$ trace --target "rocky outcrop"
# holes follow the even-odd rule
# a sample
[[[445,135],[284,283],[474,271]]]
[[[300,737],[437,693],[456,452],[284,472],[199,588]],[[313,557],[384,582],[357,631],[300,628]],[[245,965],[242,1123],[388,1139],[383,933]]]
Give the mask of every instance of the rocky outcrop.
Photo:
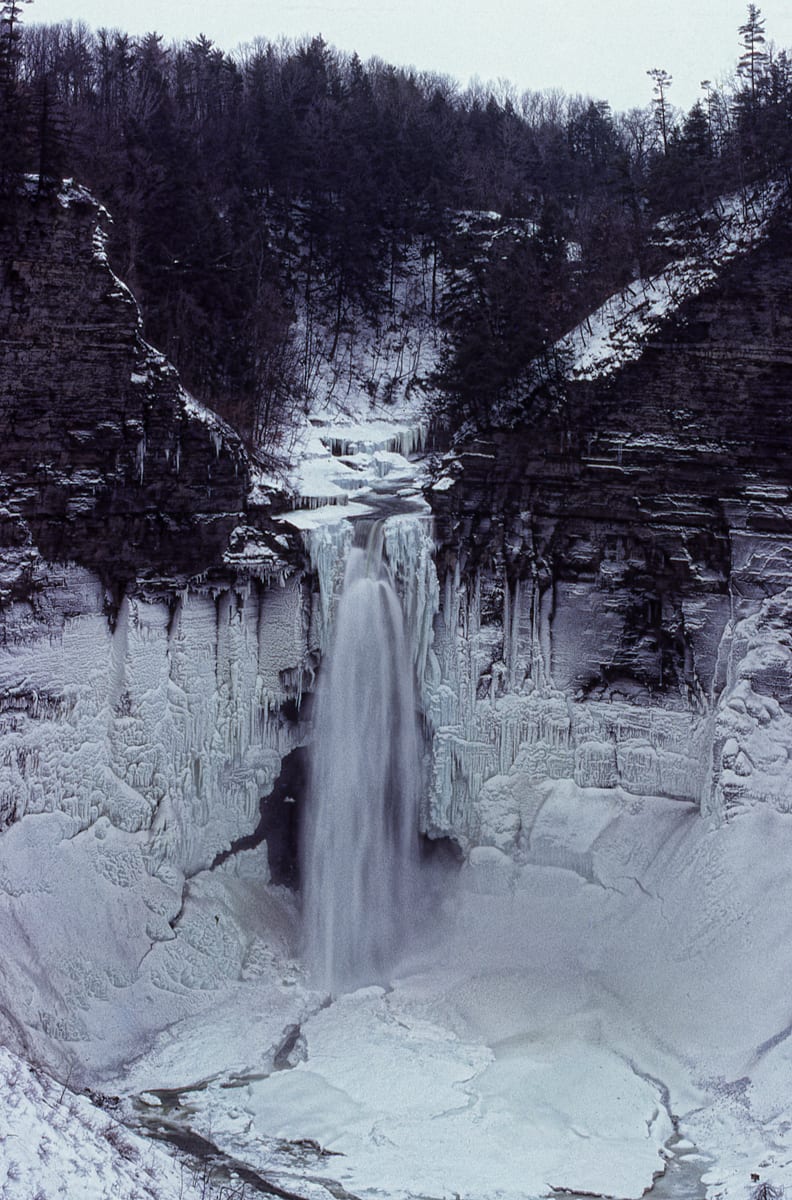
[[[137,305],[105,259],[102,226],[109,218],[86,192],[70,186],[55,197],[29,197],[15,230],[0,233],[0,741],[0,922],[4,940],[0,992],[0,1038],[70,1074],[76,1056],[87,1070],[92,1037],[99,1049],[93,1065],[134,1053],[147,1036],[200,1004],[200,995],[286,953],[286,937],[261,931],[260,910],[278,908],[283,931],[293,922],[293,902],[267,896],[267,847],[263,844],[210,868],[255,829],[285,754],[304,738],[295,704],[314,671],[308,645],[310,594],[302,582],[302,552],[268,516],[269,492],[258,482],[255,505],[249,499],[252,464],[234,432],[185,393],[173,368],[142,339]]]
[[[72,561],[89,568],[117,590],[123,581],[161,576],[179,583],[217,563],[245,510],[250,467],[240,439],[220,420],[187,397],[173,368],[142,339],[139,312],[131,293],[113,274],[105,256],[102,227],[110,218],[85,191],[71,185],[56,196],[32,197],[21,209],[17,226],[0,234],[0,414],[4,434],[0,443],[0,539],[6,548],[0,598],[29,591],[33,545],[51,562]],[[16,586],[10,565],[17,561]]]
[[[536,398],[520,425],[463,447],[444,487],[431,492],[442,544],[440,562],[448,571],[462,555],[464,576],[479,575],[483,620],[503,620],[504,592],[520,584],[520,614],[508,614],[526,633],[542,631],[543,667],[555,686],[598,696],[626,690],[673,705],[708,694],[715,678],[718,646],[729,617],[747,613],[756,598],[784,588],[792,570],[792,428],[788,408],[792,389],[792,252],[787,218],[779,214],[769,237],[749,254],[730,263],[706,293],[682,305],[649,340],[639,358],[604,378],[569,382],[550,397]]]
[[[524,854],[532,793],[548,779],[573,779],[577,785],[687,800],[722,816],[763,799],[785,812],[790,805],[787,671],[775,669],[790,635],[788,598],[772,603],[772,622],[759,613],[764,598],[781,594],[792,579],[792,252],[788,214],[780,208],[764,237],[709,276],[707,285],[653,324],[640,352],[633,346],[614,370],[614,335],[604,370],[570,371],[566,382],[538,392],[519,422],[456,448],[429,493],[436,519],[441,596],[435,644],[440,669],[430,712],[435,729],[432,816],[437,828]],[[756,676],[755,619],[772,666]],[[487,823],[501,808],[510,818],[495,838]],[[631,316],[620,299],[619,322],[628,327]]]

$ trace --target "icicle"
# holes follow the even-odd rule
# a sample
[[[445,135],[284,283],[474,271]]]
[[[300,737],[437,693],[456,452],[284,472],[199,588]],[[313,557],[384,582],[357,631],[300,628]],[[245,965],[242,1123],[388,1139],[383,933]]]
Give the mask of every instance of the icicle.
[[[433,651],[434,623],[439,607],[439,585],[433,558],[434,548],[431,525],[423,516],[408,515],[390,518],[384,525],[386,555],[402,595],[408,641],[411,647],[416,676],[424,698],[424,708],[428,707],[428,692],[438,682],[438,665]]]

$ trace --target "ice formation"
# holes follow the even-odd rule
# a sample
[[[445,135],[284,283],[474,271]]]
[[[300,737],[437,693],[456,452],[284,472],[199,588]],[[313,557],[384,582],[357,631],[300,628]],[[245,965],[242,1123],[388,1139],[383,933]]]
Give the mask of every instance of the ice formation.
[[[0,771],[0,924],[4,931],[4,969],[0,992],[0,1025],[13,1044],[33,1047],[42,1060],[59,1065],[82,1043],[81,1061],[128,1053],[145,1031],[171,1019],[191,990],[210,989],[245,961],[244,937],[232,920],[227,930],[218,910],[184,908],[187,895],[200,893],[197,880],[221,852],[257,826],[261,796],[269,794],[283,757],[300,739],[300,724],[283,720],[282,707],[313,681],[307,645],[307,596],[299,578],[266,587],[255,580],[235,588],[185,591],[175,602],[139,595],[124,598],[112,627],[101,610],[104,594],[87,572],[66,567],[61,587],[51,597],[66,613],[50,612],[44,624],[22,603],[10,616],[0,657],[2,755]],[[267,880],[266,846],[256,869],[263,885]],[[147,1003],[133,1003],[128,988],[142,988]]]
[[[542,595],[529,584],[503,582],[501,619],[482,621],[482,584],[480,578],[463,581],[457,568],[448,572],[439,593],[439,608],[432,658],[436,665],[426,688],[426,711],[433,730],[433,774],[429,807],[429,827],[473,845],[489,841],[488,827],[492,805],[512,804],[517,829],[527,817],[521,810],[542,781],[570,779],[582,787],[619,787],[636,795],[657,795],[699,803],[709,787],[709,751],[712,723],[705,713],[690,707],[674,709],[635,704],[628,700],[576,700],[554,681],[556,646]],[[519,855],[518,840],[503,848]],[[574,656],[574,648],[567,645],[564,652]]]
[[[291,694],[282,673],[298,664],[303,598],[296,580],[281,588],[221,589],[217,595],[185,592],[174,606],[155,598],[127,597],[122,601],[113,630],[102,613],[67,619],[62,629],[28,641],[20,628],[21,640],[7,647],[0,663],[0,680],[5,698],[0,719],[6,751],[0,769],[0,790],[8,821],[47,811],[64,812],[83,830],[105,815],[124,830],[152,830],[151,862],[172,860],[191,872],[206,864],[252,823],[262,790],[270,786],[291,736],[272,711]]]
[[[305,952],[309,968],[318,985],[335,992],[387,979],[412,918],[411,904],[418,852],[418,807],[421,782],[421,758],[412,667],[399,600],[382,557],[383,530],[376,523],[364,548],[353,548],[349,554],[334,626],[333,640],[317,694],[308,813],[305,820],[302,874]]]

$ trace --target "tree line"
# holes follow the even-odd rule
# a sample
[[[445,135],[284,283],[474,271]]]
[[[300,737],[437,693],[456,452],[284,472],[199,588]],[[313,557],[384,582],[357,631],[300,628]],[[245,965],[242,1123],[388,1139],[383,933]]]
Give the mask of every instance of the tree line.
[[[386,320],[393,308],[393,277],[415,246],[450,283],[441,304],[432,292],[433,315],[445,326],[449,343],[437,381],[452,419],[486,420],[491,407],[523,377],[528,365],[609,292],[652,262],[651,228],[659,214],[681,206],[704,207],[716,194],[789,167],[792,144],[792,60],[766,43],[764,20],[754,4],[738,34],[739,59],[732,79],[717,87],[705,80],[701,99],[685,114],[673,109],[671,76],[651,68],[654,101],[625,113],[613,113],[605,100],[477,85],[463,90],[447,76],[402,69],[339,52],[317,37],[295,43],[260,40],[229,54],[204,37],[169,45],[155,32],[136,39],[117,29],[92,31],[79,21],[37,26],[24,20],[30,0],[5,0],[0,12],[0,219],[11,221],[20,177],[31,172],[42,195],[67,174],[88,185],[113,213],[110,258],[141,300],[147,337],[174,360],[190,390],[236,423],[248,438],[274,453],[294,404],[309,402],[311,323],[330,330],[329,357],[352,308]],[[463,214],[495,214],[488,237]]]

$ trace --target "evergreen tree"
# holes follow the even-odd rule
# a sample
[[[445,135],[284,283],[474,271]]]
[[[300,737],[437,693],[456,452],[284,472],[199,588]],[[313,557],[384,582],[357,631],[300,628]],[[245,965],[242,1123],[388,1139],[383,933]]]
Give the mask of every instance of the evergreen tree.
[[[740,77],[746,81],[751,106],[756,104],[760,88],[764,66],[767,60],[767,55],[763,48],[765,41],[765,22],[761,15],[761,10],[752,2],[748,7],[747,21],[739,27],[739,34],[742,40],[743,52],[739,60],[737,70]]]
[[[765,69],[767,54],[763,48],[765,41],[764,29],[765,24],[760,11],[755,4],[749,4],[747,20],[739,29],[742,52],[737,68],[738,77],[745,82],[735,97],[735,111],[740,138],[740,149],[743,159],[755,163],[753,170],[762,169],[766,138],[762,130],[763,116]]]
[[[23,175],[30,165],[31,117],[28,91],[21,77],[22,57],[22,18],[23,6],[32,0],[5,0],[0,5],[0,208],[4,217],[8,217],[13,210],[16,193]]]
[[[647,71],[647,73],[653,81],[654,98],[653,103],[657,124],[660,132],[664,155],[668,153],[671,119],[667,94],[672,82],[672,77],[666,70],[659,68],[654,68]]]

